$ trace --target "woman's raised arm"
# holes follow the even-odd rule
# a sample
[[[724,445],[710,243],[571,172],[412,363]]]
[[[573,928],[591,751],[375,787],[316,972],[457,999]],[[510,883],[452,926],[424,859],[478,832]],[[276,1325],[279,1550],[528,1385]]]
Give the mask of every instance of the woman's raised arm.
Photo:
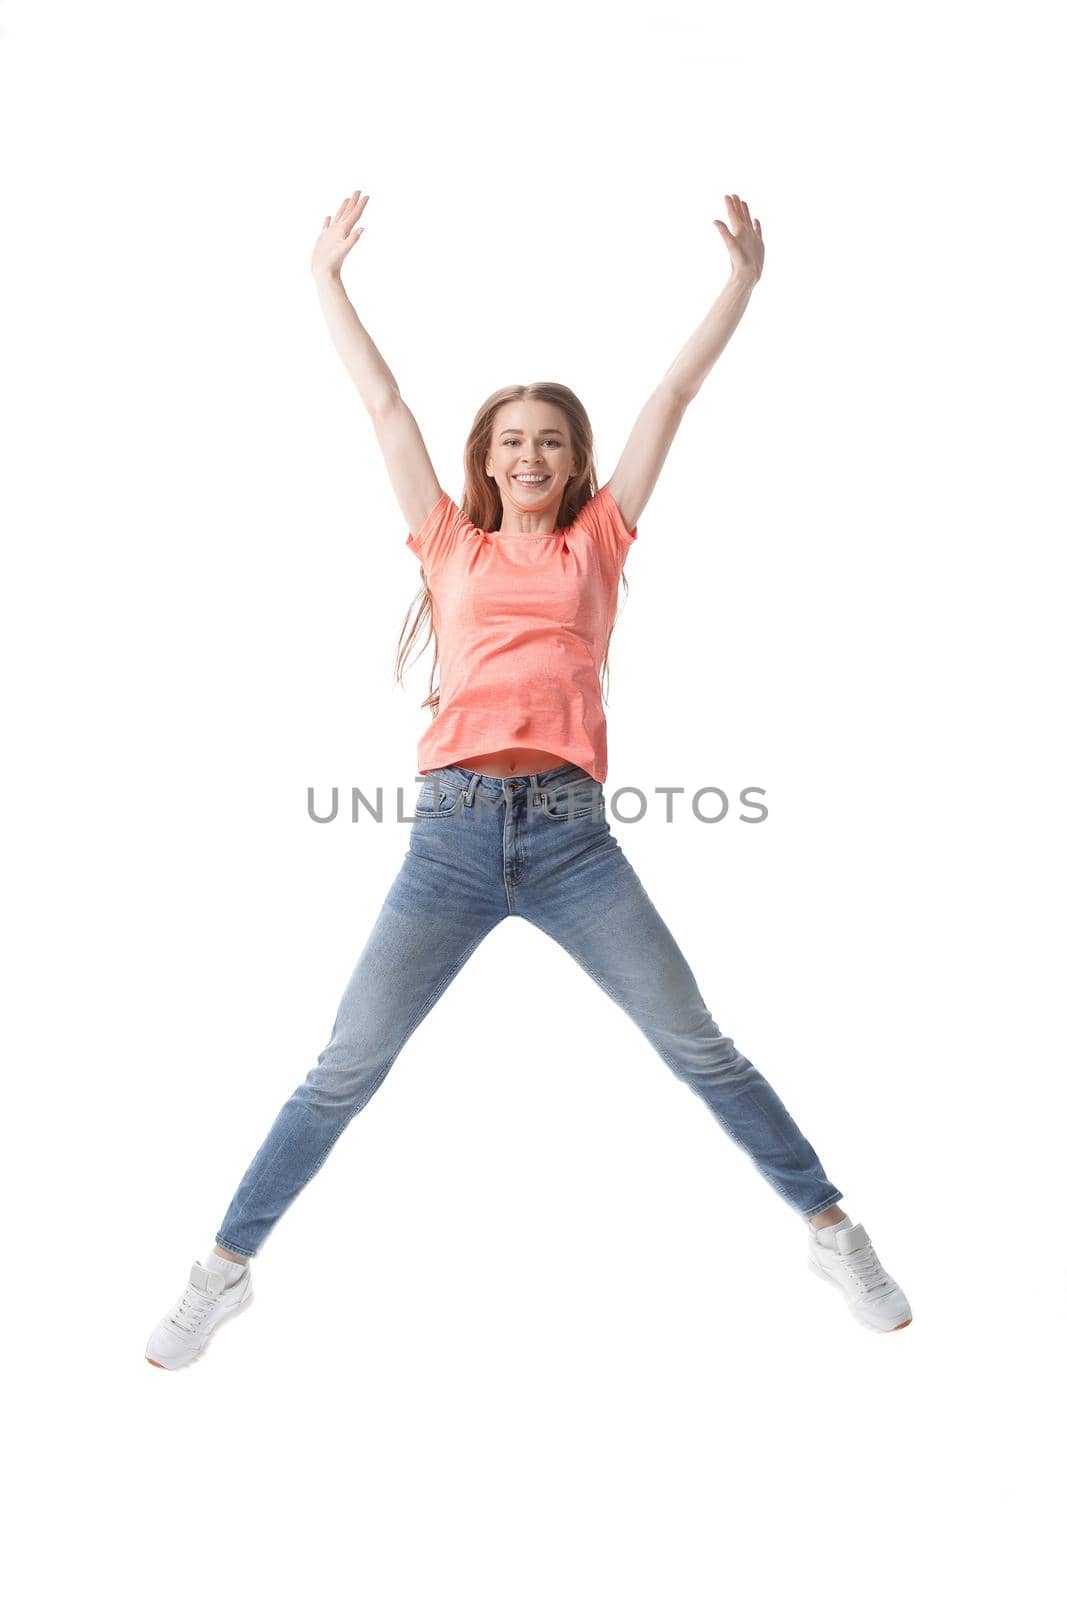
[[[319,297],[333,342],[371,417],[396,497],[410,529],[420,528],[443,493],[416,419],[400,394],[396,380],[355,311],[341,280],[341,264],[364,230],[357,226],[369,197],[357,191],[345,199],[334,218],[327,216],[313,250],[311,265]]]
[[[715,223],[727,247],[731,266],[729,280],[695,333],[691,336],[640,413],[607,486],[629,528],[639,522],[685,412],[738,325],[763,268],[764,248],[760,220],[752,221],[748,205],[736,195],[726,195],[726,202],[736,233],[718,218]]]

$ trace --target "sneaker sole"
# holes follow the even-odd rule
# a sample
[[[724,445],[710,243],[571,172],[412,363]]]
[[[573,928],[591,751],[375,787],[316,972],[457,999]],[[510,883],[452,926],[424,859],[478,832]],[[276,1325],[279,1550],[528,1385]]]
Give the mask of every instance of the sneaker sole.
[[[223,1314],[216,1323],[204,1343],[194,1356],[170,1368],[146,1355],[146,1362],[162,1370],[184,1370],[198,1361],[206,1352],[219,1328],[241,1314],[251,1304],[255,1297],[254,1290],[251,1290],[239,1305]]]
[[[809,1256],[808,1261],[809,1268],[820,1280],[828,1282],[841,1293],[853,1317],[864,1329],[877,1333],[885,1333],[902,1330],[911,1324],[913,1319],[909,1317],[902,1322],[891,1328],[880,1327],[870,1322],[860,1314],[842,1285],[816,1261]]]

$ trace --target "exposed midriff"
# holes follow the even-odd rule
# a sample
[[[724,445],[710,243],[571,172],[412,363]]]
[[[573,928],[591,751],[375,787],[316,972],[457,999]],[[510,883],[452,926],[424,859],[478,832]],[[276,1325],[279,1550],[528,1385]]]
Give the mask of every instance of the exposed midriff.
[[[488,776],[501,777],[529,776],[564,764],[563,759],[557,753],[518,747],[505,750],[461,758],[453,763]]]

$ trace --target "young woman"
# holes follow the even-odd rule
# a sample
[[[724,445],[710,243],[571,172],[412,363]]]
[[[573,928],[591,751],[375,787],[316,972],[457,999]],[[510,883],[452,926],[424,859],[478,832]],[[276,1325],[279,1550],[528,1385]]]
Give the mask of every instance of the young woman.
[[[602,797],[608,754],[601,688],[624,562],[682,416],[733,332],[762,273],[762,229],[738,195],[725,197],[732,226],[716,221],[730,258],[729,282],[644,407],[608,484],[596,487],[590,421],[575,394],[559,383],[500,389],[481,406],[467,440],[462,504],[442,490],[413,415],[342,287],[340,265],[360,236],[368,196],[355,191],[324,224],[311,256],[314,276],[331,335],[373,421],[425,584],[419,611],[398,652],[398,675],[422,622],[431,621],[441,685],[426,701],[434,716],[419,744],[420,789],[407,851],[340,1003],[330,1040],[307,1077],[283,1106],[230,1203],[206,1260],[193,1263],[185,1292],[148,1340],[147,1360],[163,1368],[183,1367],[201,1353],[216,1326],[251,1301],[250,1259],[382,1082],[407,1040],[485,936],[507,916],[522,916],[556,940],[637,1024],[666,1064],[695,1092],[789,1206],[807,1221],[810,1267],[842,1291],[853,1312],[870,1329],[893,1331],[912,1321],[905,1295],[881,1266],[863,1226],[851,1222],[817,1156],[773,1089],[713,1021],[685,958],[610,830]]]

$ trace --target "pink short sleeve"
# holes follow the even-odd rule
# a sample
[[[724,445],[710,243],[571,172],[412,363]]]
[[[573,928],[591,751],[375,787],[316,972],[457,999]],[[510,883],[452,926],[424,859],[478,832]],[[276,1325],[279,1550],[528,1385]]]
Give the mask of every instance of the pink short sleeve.
[[[638,534],[638,526],[628,527],[609,488],[605,485],[582,507],[575,519],[574,526],[586,529],[620,570],[625,563],[629,551]]]
[[[473,530],[473,525],[447,493],[443,493],[419,529],[408,533],[406,543],[428,572],[447,559],[457,543]]]

